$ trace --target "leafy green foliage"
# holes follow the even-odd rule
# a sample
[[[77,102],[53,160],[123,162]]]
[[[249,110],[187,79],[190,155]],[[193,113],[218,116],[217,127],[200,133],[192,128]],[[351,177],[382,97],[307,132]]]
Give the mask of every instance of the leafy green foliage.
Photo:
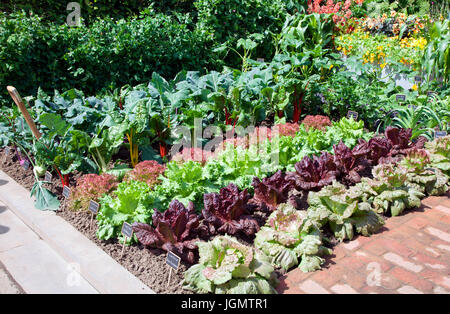
[[[60,208],[60,203],[58,199],[54,194],[44,187],[44,183],[36,178],[36,180],[31,191],[31,196],[34,196],[36,200],[35,203],[35,208],[41,210],[49,210],[56,211]]]
[[[276,293],[274,288],[275,284],[273,268],[268,261],[267,257],[248,246],[241,244],[234,238],[227,236],[219,236],[208,242],[198,242],[199,252],[200,257],[199,264],[194,265],[185,272],[185,276],[183,287],[198,293],[233,294],[269,294]]]
[[[404,210],[420,206],[420,199],[426,196],[421,192],[413,188],[405,186],[405,182],[407,181],[407,170],[402,167],[396,167],[392,164],[384,164],[374,167],[372,171],[375,180],[366,180],[361,183],[372,204],[375,211],[379,213],[390,213],[393,217],[401,214]]]
[[[306,212],[298,211],[292,206],[285,204],[281,204],[269,217],[266,224],[256,235],[254,243],[256,247],[266,254],[274,267],[280,267],[286,270],[299,264],[299,268],[305,272],[317,270],[324,263],[324,259],[319,256],[330,253],[330,250],[322,246],[322,240],[320,232],[318,228],[308,221],[305,221],[306,217]]]
[[[115,191],[110,195],[104,195],[100,200],[100,209],[96,218],[98,225],[97,236],[99,239],[106,240],[114,238],[122,239],[121,228],[124,222],[132,223],[136,222],[147,223],[151,222],[151,218],[154,210],[149,206],[154,202],[150,193],[150,189],[146,183],[135,181],[121,182]],[[134,239],[128,239],[128,241],[134,241]]]
[[[320,226],[328,225],[333,232],[336,238],[340,240],[352,239],[355,232],[367,236],[375,232],[381,228],[384,223],[383,219],[376,213],[372,209],[371,205],[364,196],[364,192],[357,185],[348,191],[343,184],[334,181],[332,185],[325,187],[320,192],[311,192],[308,196],[308,202],[310,206],[308,209],[308,218],[314,221]]]
[[[425,148],[430,152],[430,162],[433,167],[442,171],[450,177],[450,136],[445,136],[447,137],[438,138],[432,141],[425,144]]]
[[[126,84],[134,84],[148,81],[154,71],[169,76],[173,76],[182,69],[200,70],[204,67],[214,68],[218,59],[211,50],[211,40],[208,35],[192,28],[192,19],[188,16],[172,16],[150,12],[139,18],[133,18],[128,21],[123,20],[115,21],[108,19],[93,21],[90,26],[72,27],[65,25],[45,24],[40,17],[34,15],[29,17],[19,12],[11,15],[0,14],[0,59],[7,60],[0,65],[0,76],[2,100],[7,100],[6,84],[16,86],[23,95],[35,95],[40,85],[45,91],[66,90],[73,88],[81,89],[91,94],[98,93],[101,89],[120,87]],[[198,58],[198,51],[202,51],[202,58]],[[67,16],[63,8],[62,15]]]
[[[449,179],[448,176],[443,173],[438,169],[429,168],[430,166],[430,157],[427,151],[422,149],[415,149],[408,152],[400,164],[408,169],[406,185],[410,186],[419,191],[428,195],[442,195],[446,193],[448,189],[447,183]]]

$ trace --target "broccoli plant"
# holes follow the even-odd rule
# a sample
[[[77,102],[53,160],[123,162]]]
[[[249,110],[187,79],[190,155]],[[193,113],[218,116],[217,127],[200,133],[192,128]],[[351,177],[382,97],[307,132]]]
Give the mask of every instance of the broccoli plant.
[[[183,288],[199,293],[232,294],[271,294],[276,292],[273,287],[277,284],[273,267],[270,264],[266,256],[248,246],[242,244],[234,238],[227,236],[219,236],[208,242],[198,242],[199,254],[199,263],[193,266],[186,271],[183,283]]]
[[[301,270],[305,272],[313,271],[319,269],[325,260],[319,256],[326,254],[330,254],[331,250],[322,246],[322,238],[319,230],[316,226],[306,219],[306,212],[302,211],[298,211],[290,205],[286,204],[280,204],[277,210],[270,215],[267,222],[256,235],[254,245],[268,256],[272,264],[276,267],[280,267],[286,270],[294,266],[298,265]]]

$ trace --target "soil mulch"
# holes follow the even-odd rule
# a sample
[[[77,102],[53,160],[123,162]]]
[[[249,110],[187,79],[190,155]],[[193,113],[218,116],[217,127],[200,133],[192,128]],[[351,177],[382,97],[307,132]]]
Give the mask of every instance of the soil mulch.
[[[184,272],[188,269],[189,265],[181,263],[178,272],[172,271],[170,284],[168,286],[169,269],[165,262],[166,254],[163,250],[155,249],[148,249],[141,245],[137,244],[125,247],[123,257],[120,256],[122,251],[123,245],[116,240],[104,241],[99,240],[95,235],[96,229],[96,220],[94,219],[91,230],[90,228],[91,214],[85,211],[81,212],[75,212],[66,210],[64,204],[57,214],[67,221],[130,272],[138,278],[145,284],[157,293],[168,294],[187,294],[192,292],[182,289],[181,284]],[[33,186],[34,178],[32,167],[26,171],[20,164],[13,148],[10,153],[5,159],[4,149],[0,149],[0,168],[18,183],[30,191]],[[53,174],[52,185],[48,184],[47,188],[62,200],[62,185],[57,175]],[[73,186],[80,174],[75,174],[70,180],[71,186]]]

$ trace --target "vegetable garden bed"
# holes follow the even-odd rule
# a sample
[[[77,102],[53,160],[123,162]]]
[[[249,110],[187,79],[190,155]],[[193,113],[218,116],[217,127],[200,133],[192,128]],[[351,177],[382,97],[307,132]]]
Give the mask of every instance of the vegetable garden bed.
[[[319,268],[326,261],[319,256],[325,254],[330,254],[333,246],[338,240],[351,239],[355,231],[367,236],[380,229],[383,224],[383,218],[372,211],[368,203],[369,209],[364,209],[363,203],[359,203],[361,212],[354,208],[347,214],[345,213],[354,199],[360,198],[356,189],[349,193],[345,186],[334,183],[330,185],[336,178],[336,170],[333,170],[332,159],[328,162],[322,158],[331,158],[323,154],[318,158],[310,159],[306,157],[296,164],[296,172],[290,172],[286,178],[280,171],[272,176],[261,181],[254,177],[252,185],[255,189],[255,195],[250,202],[250,207],[259,207],[261,216],[249,225],[250,220],[259,216],[249,217],[244,220],[228,221],[234,224],[228,226],[225,232],[238,235],[236,228],[251,228],[242,234],[241,241],[243,245],[252,245],[252,237],[248,238],[244,235],[253,235],[262,227],[271,211],[276,210],[270,216],[266,225],[256,235],[256,246],[272,258],[273,265],[282,268],[271,274],[284,273],[297,263],[298,251],[293,247],[287,250],[283,248],[282,241],[272,247],[266,245],[273,242],[284,232],[292,238],[289,242],[295,240],[301,247],[308,237],[315,240],[309,244],[315,246],[310,256],[303,250],[301,257],[300,268],[305,271],[312,271]],[[125,255],[121,258],[122,244],[115,239],[100,241],[97,237],[94,229],[90,228],[91,215],[87,212],[72,212],[67,205],[64,201],[59,214],[135,275],[157,292],[164,293],[186,293],[181,287],[185,272],[190,266],[184,262],[179,271],[172,279],[172,283],[168,287],[166,281],[168,277],[164,251],[157,249],[148,250],[141,244],[134,244],[128,248]],[[414,199],[414,194],[418,196],[427,194],[436,195],[445,194],[448,190],[448,178],[437,182],[435,177],[432,185],[425,183],[422,191],[420,187],[409,191],[405,189],[406,196],[394,196],[397,200],[391,199],[392,195],[377,205],[380,214],[389,213],[397,215],[406,207],[416,207],[420,205],[419,198]],[[334,147],[334,162],[339,162],[339,157],[354,164],[347,166],[355,169],[346,172],[341,169],[340,179],[350,185],[361,181],[360,174],[356,172],[358,164],[356,154],[365,148],[373,162],[374,152],[382,154],[374,158],[391,155],[385,162],[398,160],[393,152],[388,152],[386,147],[384,153],[373,149],[367,150],[371,142],[362,142],[351,151],[342,143]],[[416,149],[407,141],[396,145],[398,155],[402,149],[403,154],[407,154],[405,165],[414,170],[411,174],[423,172],[421,164],[431,162],[424,150]],[[26,188],[31,189],[35,181],[30,179],[31,169],[25,170],[20,164],[14,154],[11,159],[4,158],[0,167],[9,174]],[[305,204],[301,202],[301,198],[292,195],[295,185],[304,191],[321,189],[321,192],[310,194],[308,199],[309,205],[318,210],[326,211],[321,213],[311,210],[305,211]],[[392,173],[392,166],[382,166],[384,173],[378,171],[378,175],[386,176],[387,180],[393,180],[390,184],[398,184],[397,191],[402,192],[401,174]],[[55,178],[52,183],[51,191],[58,195],[62,192],[61,182]],[[327,222],[331,212],[338,209],[342,205],[344,212],[338,211],[331,215],[343,215],[327,227]],[[225,196],[223,188],[220,194],[208,194],[219,198],[215,206],[220,208],[221,197]],[[133,225],[139,240],[144,242],[139,225]],[[449,137],[438,140],[445,146],[433,145],[446,149]],[[243,196],[240,191],[239,202],[249,202],[250,196]],[[305,228],[306,217],[317,222]],[[391,138],[386,132],[386,138],[394,139],[400,135],[396,131]],[[371,173],[367,164],[361,175]],[[309,233],[306,237],[296,234],[300,230]],[[276,248],[281,251],[272,256],[269,254]],[[289,229],[282,229],[285,219],[290,222],[284,226]],[[362,214],[363,220],[359,222],[355,219]],[[292,176],[292,185],[285,179]],[[410,183],[414,186],[420,182],[414,180]],[[325,227],[321,234],[317,226]],[[214,228],[215,224],[213,219],[209,228]],[[340,153],[339,150],[348,150],[346,154]],[[363,212],[371,213],[366,219]],[[336,223],[343,224],[336,230]],[[73,179],[80,179],[80,175],[75,175]],[[415,145],[423,146],[423,142],[419,142]],[[292,205],[281,206],[285,202]],[[323,225],[323,217],[328,217]],[[227,193],[234,192],[232,187]],[[323,237],[328,240],[323,244]],[[413,194],[405,198],[409,192]],[[209,216],[203,212],[204,218]],[[315,173],[316,178],[310,176]],[[350,202],[345,205],[350,197]],[[205,206],[207,204],[205,194]],[[235,219],[243,219],[236,216]],[[374,185],[380,187],[379,183]],[[219,226],[223,228],[226,224]],[[327,210],[332,210],[327,214]],[[255,227],[250,227],[252,223]],[[213,234],[218,234],[215,230]],[[323,167],[332,167],[328,169]]]
[[[167,293],[274,293],[278,275],[297,266],[304,272],[319,270],[337,242],[351,240],[356,234],[368,236],[382,229],[385,219],[420,205],[421,199],[429,195],[444,195],[449,189],[450,153],[449,20],[412,17],[394,10],[378,19],[363,18],[366,8],[361,1],[339,3],[316,1],[250,5],[250,0],[241,5],[219,0],[210,7],[210,1],[195,1],[198,12],[179,24],[171,15],[147,13],[128,20],[94,22],[83,40],[70,42],[75,45],[63,53],[66,64],[52,63],[53,76],[71,71],[68,77],[55,77],[38,89],[40,77],[29,76],[25,82],[8,62],[4,78],[34,94],[23,101],[14,87],[6,87],[17,107],[5,106],[0,109],[0,145],[3,149],[2,169],[31,191],[37,210],[54,210],[155,291]],[[51,24],[40,24],[40,18],[25,18],[30,27],[20,27],[21,15],[0,15],[10,26],[0,29],[0,41],[8,42],[12,28],[27,35],[24,43],[43,40],[35,29],[59,34],[51,46],[65,47],[65,40],[85,31]],[[243,35],[218,26],[209,9],[240,12],[244,6],[268,17],[256,23],[253,15],[242,17],[250,28],[242,27]],[[104,27],[117,30],[124,39],[111,53]],[[182,261],[179,270],[173,276],[165,262],[166,254]],[[204,41],[205,58],[196,58],[189,52]],[[147,28],[146,20],[156,16],[164,27]],[[94,227],[90,228],[90,204],[97,206]],[[141,50],[155,44],[160,47],[147,56]],[[186,50],[184,42],[192,36],[199,39]],[[16,55],[9,48],[0,50],[0,56]],[[98,56],[84,56],[83,51],[98,51]],[[176,66],[164,62],[175,58],[179,61]],[[72,87],[64,92],[49,89]],[[403,83],[395,82],[401,74]],[[42,49],[53,49],[45,44]]]
[[[122,244],[116,240],[104,241],[99,240],[96,236],[96,221],[94,220],[92,229],[90,226],[91,220],[91,214],[87,212],[75,212],[68,210],[63,204],[57,214],[66,220],[84,235],[107,253],[130,272],[157,293],[189,293],[189,291],[181,289],[181,282],[183,278],[183,274],[187,267],[185,263],[180,264],[180,269],[177,273],[172,275],[171,284],[167,286],[168,278],[168,270],[164,260],[166,256],[162,250],[157,249],[151,250],[143,249],[142,245],[136,244],[129,246],[121,258]],[[0,169],[28,190],[32,189],[34,182],[32,169],[25,170],[20,164],[15,156],[13,158],[0,159]],[[59,200],[63,202],[61,181],[55,177],[49,185],[50,190],[57,195]],[[4,149],[0,149],[0,155],[4,155]],[[10,154],[15,154],[13,149]],[[71,182],[75,183],[75,180]]]

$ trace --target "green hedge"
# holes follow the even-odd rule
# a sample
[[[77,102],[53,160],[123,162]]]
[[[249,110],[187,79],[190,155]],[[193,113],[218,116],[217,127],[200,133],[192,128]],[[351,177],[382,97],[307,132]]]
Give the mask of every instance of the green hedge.
[[[63,90],[74,88],[80,89],[89,94],[95,94],[104,88],[120,87],[126,84],[135,84],[151,80],[151,73],[155,71],[166,77],[172,77],[182,69],[197,70],[219,68],[218,62],[211,49],[212,40],[198,31],[190,29],[192,22],[189,18],[179,21],[177,18],[161,14],[151,14],[140,19],[123,20],[115,21],[108,19],[96,21],[89,27],[71,27],[53,24],[46,25],[41,22],[41,18],[34,16],[28,17],[21,13],[7,16],[0,14],[0,86],[3,99],[7,96],[6,85],[15,85],[23,95],[34,95],[40,86],[46,91]]]
[[[149,81],[153,72],[157,72],[163,76],[170,78],[183,69],[194,71],[222,70],[223,65],[239,67],[241,61],[236,54],[229,53],[226,57],[213,49],[226,42],[233,47],[239,38],[244,38],[253,33],[265,34],[264,41],[253,55],[254,59],[260,57],[268,60],[273,56],[274,50],[272,34],[278,34],[288,14],[302,9],[307,0],[162,0],[157,3],[177,10],[169,14],[157,13],[154,9],[148,8],[140,11],[139,16],[116,20],[108,17],[101,19],[94,19],[80,27],[69,27],[64,23],[48,22],[48,14],[44,17],[22,11],[9,14],[0,12],[0,102],[10,101],[5,86],[14,85],[22,95],[35,95],[39,86],[49,93],[56,89],[62,91],[74,88],[82,90],[89,95],[97,94],[103,90],[121,87],[127,84],[134,85]],[[33,8],[57,7],[65,10],[60,1],[30,1]],[[95,4],[100,12],[108,7],[106,3],[111,3],[110,10],[115,17],[121,13],[113,14],[119,1],[96,0]],[[136,0],[123,3],[136,3],[129,8],[139,8],[148,2],[157,2]],[[16,1],[17,8],[25,1]],[[181,12],[194,10],[188,13]],[[41,7],[36,4],[43,3]]]
[[[279,34],[288,13],[294,13],[297,11],[304,11],[306,4],[306,0],[200,0],[196,0],[194,4],[198,12],[198,18],[197,27],[202,31],[212,36],[216,42],[222,43],[227,42],[233,47],[240,38],[245,38],[254,33],[259,33],[265,35],[263,43],[259,45],[258,50],[253,54],[255,58],[259,57],[269,59],[274,53],[275,48],[273,44],[273,34]],[[240,61],[235,55],[231,54],[226,61],[234,66]]]
[[[24,11],[33,13],[43,18],[44,22],[49,22],[61,24],[65,23],[68,12],[66,10],[68,2],[78,2],[80,5],[82,17],[89,24],[98,18],[103,18],[108,17],[118,19],[138,15],[141,10],[151,5],[156,10],[160,12],[176,11],[181,12],[192,12],[194,0],[71,0],[64,1],[58,0],[2,0],[0,4],[0,11],[10,13]]]

